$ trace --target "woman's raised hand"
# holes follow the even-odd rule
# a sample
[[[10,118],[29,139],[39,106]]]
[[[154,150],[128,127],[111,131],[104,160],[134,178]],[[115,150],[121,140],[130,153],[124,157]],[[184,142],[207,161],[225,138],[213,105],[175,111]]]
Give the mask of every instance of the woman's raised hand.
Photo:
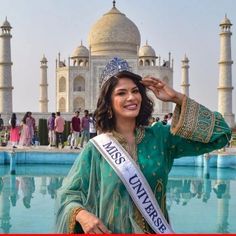
[[[108,234],[112,233],[112,232],[108,230],[104,224],[103,224],[101,220],[91,213],[85,210],[81,210],[77,215],[76,218],[76,222],[77,220],[80,224],[85,234]]]
[[[154,93],[156,97],[162,101],[169,102],[173,102],[180,105],[182,104],[182,102],[184,95],[176,91],[172,88],[168,86],[165,82],[161,80],[150,76],[151,77],[145,77],[141,82],[145,87],[149,89]]]

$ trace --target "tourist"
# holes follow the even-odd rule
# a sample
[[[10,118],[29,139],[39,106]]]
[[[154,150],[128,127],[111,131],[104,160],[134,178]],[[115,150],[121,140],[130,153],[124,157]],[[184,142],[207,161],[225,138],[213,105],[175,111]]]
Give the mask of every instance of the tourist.
[[[81,124],[79,116],[80,112],[79,111],[75,111],[75,117],[74,115],[71,121],[71,141],[70,143],[71,147],[69,148],[74,149],[72,148],[77,149],[79,148],[77,146],[78,144],[81,128]]]
[[[90,113],[89,116],[89,127],[90,139],[96,136],[97,134],[96,126],[96,122],[94,113]]]
[[[50,117],[48,118],[47,122],[48,132],[49,146],[51,147],[55,146],[56,142],[55,127],[55,120],[56,114],[53,112],[52,112]]]
[[[13,112],[10,121],[9,119],[10,129],[10,141],[13,148],[16,148],[16,145],[18,145],[20,138],[20,131],[19,127],[20,129],[20,124],[16,117],[16,114],[14,113]]]
[[[34,127],[33,129],[33,120],[29,117],[31,117],[31,112],[26,112],[22,120],[21,127],[22,125],[20,139],[19,144],[23,146],[31,146],[32,142],[33,134]]]
[[[88,110],[84,110],[84,117],[82,117],[81,127],[82,129],[81,131],[82,135],[81,133],[81,138],[80,147],[83,148],[84,141],[86,140],[86,144],[88,142],[90,137],[89,128],[89,112]]]
[[[167,116],[167,125],[171,125],[172,121],[173,113],[168,113]]]
[[[152,126],[154,126],[158,121],[159,123],[160,118],[158,117],[154,118],[156,117],[153,117],[153,121],[151,125]]]
[[[56,142],[56,146],[57,148],[59,147],[59,143],[60,143],[62,148],[64,148],[64,138],[63,134],[65,123],[64,119],[61,116],[60,112],[56,112],[55,125]]]
[[[1,116],[1,113],[0,116],[0,131],[2,131],[4,126],[4,122]]]
[[[167,114],[165,115],[164,116],[164,117],[162,121],[161,121],[163,125],[167,125],[168,118],[168,114]]]
[[[101,133],[90,140],[74,164],[58,193],[57,232],[70,233],[88,233],[92,234],[103,233],[172,233],[166,208],[166,187],[169,173],[172,167],[174,159],[184,156],[200,155],[221,148],[226,145],[231,135],[231,130],[219,113],[211,111],[193,100],[169,87],[165,82],[152,77],[143,78],[131,72],[128,64],[125,60],[114,58],[109,62],[101,76],[102,81],[100,95],[97,103],[96,118],[97,130]],[[171,126],[163,125],[160,121],[153,126],[148,126],[148,120],[152,113],[154,104],[148,97],[146,89],[153,93],[156,98],[164,102],[174,102],[176,106]],[[200,121],[204,121],[203,127]]]
[[[149,120],[148,124],[149,123],[148,125],[151,126],[155,124],[155,118],[154,117],[150,117]]]
[[[32,121],[30,123],[32,124],[30,128],[31,135],[32,137],[31,144],[34,145],[34,138],[36,131],[36,123],[35,119],[32,115],[32,112],[29,112],[29,119]]]

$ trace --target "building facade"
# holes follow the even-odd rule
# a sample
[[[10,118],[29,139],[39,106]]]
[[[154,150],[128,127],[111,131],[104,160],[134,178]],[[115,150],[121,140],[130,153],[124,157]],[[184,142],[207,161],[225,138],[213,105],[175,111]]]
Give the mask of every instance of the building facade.
[[[103,70],[108,61],[114,57],[120,57],[127,60],[134,73],[139,74],[144,77],[148,75],[151,75],[163,80],[172,87],[173,85],[173,65],[170,52],[166,61],[161,61],[161,58],[156,56],[155,50],[147,43],[140,47],[141,38],[140,33],[137,27],[133,22],[117,9],[114,2],[111,10],[104,14],[91,28],[88,38],[88,43],[89,47],[87,48],[81,43],[67,60],[61,60],[60,53],[56,62],[56,110],[63,112],[73,112],[77,110],[82,110],[87,109],[93,112],[96,108],[96,104],[99,94],[101,82],[100,78]],[[155,101],[154,115],[164,114],[172,111],[172,104],[162,102],[153,97]]]

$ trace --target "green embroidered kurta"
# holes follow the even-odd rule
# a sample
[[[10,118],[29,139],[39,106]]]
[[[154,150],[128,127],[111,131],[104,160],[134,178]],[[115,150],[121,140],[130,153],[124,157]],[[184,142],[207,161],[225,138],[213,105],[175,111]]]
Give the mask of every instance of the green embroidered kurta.
[[[146,127],[140,132],[136,132],[140,139],[137,145],[137,163],[147,180],[153,192],[167,220],[168,216],[166,209],[166,187],[169,173],[173,164],[174,159],[184,156],[193,156],[202,154],[224,147],[230,139],[231,131],[220,114],[216,112],[214,113],[189,98],[186,97],[181,107],[177,105],[174,114],[172,126],[164,126],[160,122],[151,127]],[[82,207],[99,217],[107,228],[114,233],[141,233],[145,231],[139,221],[140,215],[132,201],[125,187],[117,175],[90,141],[85,147],[66,178],[61,189],[58,193],[58,206],[56,231],[66,233],[82,233],[81,225],[75,222],[75,217],[73,214],[78,207]]]

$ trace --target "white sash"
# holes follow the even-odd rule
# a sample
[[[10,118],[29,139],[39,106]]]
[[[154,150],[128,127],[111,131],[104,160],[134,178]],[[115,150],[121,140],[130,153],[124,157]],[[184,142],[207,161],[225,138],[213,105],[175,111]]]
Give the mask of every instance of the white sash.
[[[136,164],[124,148],[111,136],[107,134],[101,134],[90,140],[95,146],[121,179],[130,195],[137,207],[152,229],[157,233],[174,233],[171,227],[166,220],[147,181],[142,173]]]

